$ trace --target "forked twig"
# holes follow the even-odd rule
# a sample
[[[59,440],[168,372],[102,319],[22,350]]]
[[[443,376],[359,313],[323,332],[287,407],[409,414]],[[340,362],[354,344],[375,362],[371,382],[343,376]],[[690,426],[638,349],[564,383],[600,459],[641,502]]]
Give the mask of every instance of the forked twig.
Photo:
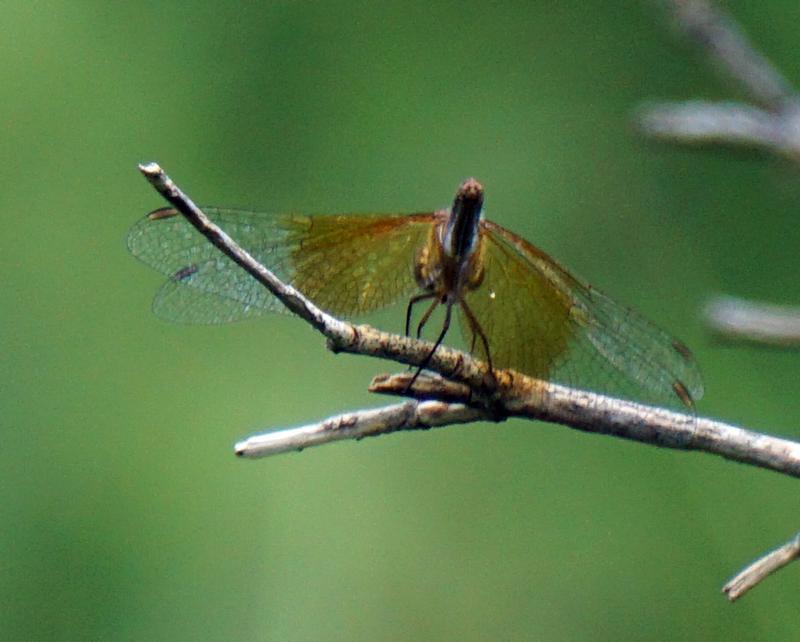
[[[737,23],[710,0],[659,0],[658,4],[665,6],[678,28],[701,47],[715,66],[721,69],[747,93],[755,104],[691,100],[684,102],[659,102],[640,107],[635,121],[644,134],[656,139],[683,144],[719,144],[760,148],[795,160],[800,158],[800,101],[795,90],[771,62],[754,47]]]
[[[441,346],[426,367],[442,376],[447,383],[441,389],[438,425],[444,425],[448,416],[459,422],[481,419],[501,420],[511,416],[546,420],[584,431],[611,435],[648,444],[678,449],[710,452],[729,459],[800,477],[800,443],[751,431],[708,419],[691,416],[542,381],[508,370],[496,370],[490,376],[486,365],[457,350]],[[355,325],[337,319],[322,311],[295,289],[282,282],[208,219],[205,215],[169,178],[156,163],[139,166],[146,178],[187,220],[216,246],[266,287],[290,309],[327,337],[330,350],[371,356],[417,366],[428,358],[431,346],[428,342],[384,332],[367,325]],[[272,433],[268,448],[259,445],[258,455],[325,443],[348,437],[370,436],[405,429],[398,422],[400,410],[396,409],[383,415],[373,410],[359,411],[315,425],[314,438],[303,444],[298,443],[298,428]],[[383,391],[404,394],[408,381],[401,374],[372,384]],[[419,417],[430,417],[428,406],[419,411],[420,402],[413,402]],[[479,411],[471,420],[461,408],[462,404]],[[413,419],[407,428],[420,428],[429,419]],[[244,441],[237,449],[237,454],[246,456],[251,454]],[[343,424],[353,424],[349,432],[340,430]],[[436,388],[428,390],[435,397]]]
[[[655,103],[641,107],[636,118],[639,127],[644,134],[653,138],[687,145],[718,144],[759,148],[798,161],[800,157],[800,96],[772,63],[755,48],[735,21],[709,0],[658,0],[668,10],[679,28],[703,49],[713,64],[725,71],[751,98],[755,104],[698,100]],[[774,345],[797,345],[800,341],[800,310],[722,297],[709,303],[706,309],[706,318],[713,330],[724,337]]]

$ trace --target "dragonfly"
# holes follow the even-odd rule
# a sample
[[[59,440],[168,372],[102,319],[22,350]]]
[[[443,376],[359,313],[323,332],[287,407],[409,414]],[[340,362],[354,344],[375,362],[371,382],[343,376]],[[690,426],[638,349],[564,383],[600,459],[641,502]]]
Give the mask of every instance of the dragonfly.
[[[254,257],[320,307],[335,316],[354,317],[406,300],[405,333],[410,335],[413,311],[417,303],[429,302],[415,329],[418,338],[437,307],[444,307],[444,320],[428,359],[444,341],[455,309],[461,332],[473,355],[487,362],[490,368],[509,368],[540,379],[610,395],[694,411],[695,401],[703,395],[703,381],[690,349],[633,310],[617,303],[567,270],[536,246],[484,216],[484,188],[473,177],[460,184],[451,208],[412,214],[342,214],[334,215],[274,214],[204,206],[205,213]],[[131,254],[169,277],[156,295],[152,306],[157,315],[172,321],[196,323],[225,323],[285,311],[282,304],[253,278],[201,236],[175,209],[167,207],[151,212],[133,226],[126,239]]]

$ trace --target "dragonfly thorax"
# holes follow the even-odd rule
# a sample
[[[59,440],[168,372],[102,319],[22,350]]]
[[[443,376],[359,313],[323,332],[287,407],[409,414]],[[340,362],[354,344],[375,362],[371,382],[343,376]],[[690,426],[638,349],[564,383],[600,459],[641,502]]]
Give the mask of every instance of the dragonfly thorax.
[[[479,182],[471,178],[463,182],[460,186],[447,217],[446,223],[441,231],[441,244],[445,253],[449,258],[463,263],[468,261],[477,246],[479,226],[483,216],[483,188]]]
[[[441,303],[454,303],[463,296],[464,291],[476,289],[481,283],[483,279],[482,240],[477,233],[468,252],[458,256],[452,256],[448,251],[445,243],[447,222],[443,221],[431,229],[427,241],[417,253],[414,266],[414,272],[417,283],[422,290],[436,295]]]
[[[481,243],[479,232],[483,214],[483,186],[477,181],[471,178],[461,183],[450,211],[431,229],[426,244],[419,250],[415,263],[415,277],[422,291],[434,293],[442,303],[452,303],[460,299],[464,290],[477,288],[483,277],[483,272],[480,247]]]

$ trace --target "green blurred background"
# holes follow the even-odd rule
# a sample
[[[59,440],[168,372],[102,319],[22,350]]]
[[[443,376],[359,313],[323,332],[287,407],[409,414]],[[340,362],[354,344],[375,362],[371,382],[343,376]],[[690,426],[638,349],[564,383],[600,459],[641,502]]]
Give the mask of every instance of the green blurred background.
[[[448,205],[458,181],[473,174],[486,184],[488,216],[536,243],[619,300],[634,306],[693,346],[708,385],[699,412],[788,437],[799,434],[798,353],[714,344],[701,325],[699,305],[716,291],[778,302],[800,302],[797,260],[800,181],[793,167],[760,154],[686,150],[642,142],[631,129],[630,112],[645,98],[738,97],[647,2],[317,2],[185,3],[3,2],[0,44],[1,289],[0,396],[3,429],[0,456],[0,638],[10,640],[636,640],[793,639],[797,630],[798,569],[789,568],[733,606],[719,593],[722,583],[740,566],[797,530],[797,481],[706,455],[671,452],[527,421],[465,426],[329,446],[254,462],[235,459],[231,445],[250,431],[314,421],[338,412],[381,403],[364,392],[367,381],[389,364],[326,353],[321,338],[291,316],[217,327],[166,325],[149,312],[160,277],[126,254],[125,232],[144,212],[164,204],[136,171],[137,162],[156,160],[200,202],[277,211],[411,211]],[[790,78],[800,78],[800,5],[789,0],[727,3],[754,39]],[[388,330],[401,330],[402,309],[381,317]]]

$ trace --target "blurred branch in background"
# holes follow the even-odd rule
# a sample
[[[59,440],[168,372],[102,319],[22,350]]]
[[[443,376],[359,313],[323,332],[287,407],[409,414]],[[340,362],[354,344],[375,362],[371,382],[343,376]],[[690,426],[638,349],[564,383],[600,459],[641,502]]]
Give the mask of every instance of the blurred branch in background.
[[[795,90],[766,57],[756,50],[733,19],[708,0],[660,0],[659,4],[665,6],[678,28],[701,47],[715,65],[741,86],[755,104],[693,100],[682,102],[657,102],[642,106],[635,117],[636,124],[645,135],[656,139],[682,144],[717,144],[760,148],[793,159],[800,159],[800,100]]]
[[[798,157],[797,141],[793,140],[789,134],[789,128],[795,125],[760,108],[737,102],[714,102],[699,100],[685,102],[652,104],[641,108],[637,118],[638,127],[647,135],[653,138],[676,143],[701,145],[714,144],[764,148],[784,155]]]
[[[716,334],[725,339],[754,342],[779,346],[800,346],[800,307],[754,302],[734,297],[720,296],[709,301],[704,310],[706,321]]]
[[[417,366],[422,364],[442,377],[426,375],[419,378],[420,386],[409,392],[411,373],[377,377],[369,388],[374,392],[437,398],[424,401],[416,400],[375,409],[356,410],[312,425],[254,435],[236,444],[237,456],[258,457],[348,439],[483,420],[501,421],[511,416],[552,421],[583,431],[610,435],[662,447],[709,452],[729,459],[800,477],[800,443],[742,429],[720,422],[568,388],[506,370],[490,372],[487,365],[473,359],[470,355],[442,346],[430,358],[431,343],[383,332],[366,325],[353,325],[326,314],[292,287],[283,283],[221,230],[176,186],[156,163],[139,166],[146,179],[207,239],[261,283],[286,306],[324,335],[331,350],[382,358]]]
[[[666,7],[678,28],[699,45],[714,64],[737,82],[755,103],[695,101],[654,103],[641,107],[636,117],[637,125],[644,134],[653,138],[681,144],[714,144],[755,147],[800,161],[800,97],[787,81],[765,56],[756,50],[736,22],[708,0],[659,0],[659,4]],[[714,331],[727,337],[774,345],[796,345],[800,340],[800,310],[730,298],[720,297],[709,302],[705,310],[706,320]]]
[[[800,160],[800,99],[795,90],[772,63],[753,46],[736,21],[709,0],[657,0],[671,15],[676,26],[705,51],[712,63],[723,71],[747,93],[754,104],[697,100],[651,103],[640,107],[634,119],[640,131],[651,138],[681,144],[697,145],[712,144],[758,148],[796,161]],[[772,345],[791,346],[800,343],[800,309],[753,302],[731,297],[718,297],[708,303],[705,309],[706,320],[714,331],[724,337]],[[800,534],[789,542],[767,554],[745,569],[724,586],[723,591],[732,602],[771,574],[800,556]]]

